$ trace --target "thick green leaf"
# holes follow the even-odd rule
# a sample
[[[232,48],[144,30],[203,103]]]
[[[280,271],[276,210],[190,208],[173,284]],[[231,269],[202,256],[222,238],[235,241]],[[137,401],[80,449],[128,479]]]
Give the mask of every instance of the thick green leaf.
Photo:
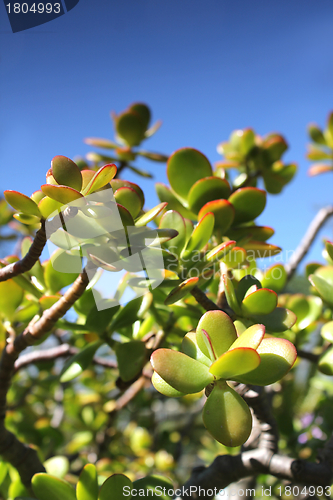
[[[199,219],[202,219],[207,213],[212,212],[215,217],[215,228],[220,230],[221,234],[224,235],[231,225],[234,219],[235,212],[232,204],[227,200],[217,200],[206,203],[200,210],[198,216]]]
[[[231,344],[230,350],[240,347],[248,347],[253,349],[257,349],[264,337],[265,333],[265,326],[260,324],[256,324],[251,326],[243,331],[232,345]]]
[[[142,120],[140,115],[135,111],[127,111],[117,116],[115,123],[116,131],[118,136],[122,139],[130,146],[138,146],[145,136],[146,126]]]
[[[263,288],[268,288],[272,290],[278,294],[284,287],[286,283],[287,278],[287,274],[285,269],[282,264],[277,264],[272,266],[267,270],[265,272],[261,280]]]
[[[333,344],[333,321],[330,321],[324,325],[321,330],[321,335],[324,339]]]
[[[202,351],[199,349],[196,338],[196,332],[188,332],[184,337],[182,341],[182,345],[181,349],[183,353],[200,362],[204,364],[210,368],[212,361],[208,357],[204,355]]]
[[[256,289],[258,289],[262,288],[260,281],[251,274],[249,274],[245,276],[239,281],[238,286],[236,292],[237,298],[240,304],[242,302],[244,298],[247,294],[251,287],[256,287]]]
[[[163,379],[158,374],[157,372],[153,372],[152,378],[151,380],[152,384],[156,390],[165,396],[170,397],[181,397],[187,394],[184,393],[176,390]]]
[[[233,447],[242,445],[249,437],[252,427],[252,417],[249,408],[243,399],[230,387],[226,383],[218,382],[213,389],[206,402],[203,411],[203,421],[205,426],[212,436],[219,442],[227,446]]]
[[[310,296],[308,297],[302,294],[293,294],[287,302],[287,305],[290,310],[294,312],[297,317],[297,320],[293,328],[294,331],[298,331],[302,330],[306,328],[312,323],[319,319],[322,311],[322,300],[318,297]]]
[[[153,498],[163,500],[171,500],[171,497],[167,494],[168,490],[170,493],[174,488],[172,482],[166,478],[161,476],[153,475],[151,476],[147,476],[133,482],[133,487],[138,491],[143,490],[147,493],[144,498]]]
[[[229,241],[222,243],[214,248],[205,255],[205,260],[209,262],[222,259],[235,247],[236,242],[234,241]]]
[[[100,148],[107,149],[114,149],[118,147],[118,144],[108,139],[98,138],[92,137],[90,138],[85,138],[84,141],[86,144]]]
[[[40,217],[38,217],[21,213],[17,213],[13,214],[13,216],[16,220],[23,224],[27,225],[31,225],[36,226],[40,221]]]
[[[156,183],[155,188],[158,196],[161,202],[167,202],[169,210],[175,210],[180,213],[183,217],[188,218],[192,220],[196,220],[196,215],[191,212],[185,207],[183,205],[176,197],[169,187],[162,183]]]
[[[328,254],[331,260],[333,260],[333,243],[329,241],[326,241],[325,243],[325,247]]]
[[[117,172],[117,167],[113,164],[109,164],[100,168],[94,175],[86,187],[84,188],[83,193],[85,196],[90,194],[102,188],[108,184],[113,179]]]
[[[45,262],[45,267],[45,282],[48,289],[53,295],[63,288],[73,283],[78,276],[79,273],[75,273],[61,272],[57,271],[53,266],[51,259]],[[77,263],[76,257],[68,256],[67,264],[73,261],[73,262]],[[60,256],[61,249],[58,249],[53,255],[57,252]],[[69,265],[66,265],[67,270]]]
[[[67,457],[58,455],[60,456],[54,456],[45,461],[43,465],[44,465],[45,468],[47,473],[54,476],[62,479],[68,473],[69,469],[69,461]]]
[[[194,229],[187,244],[185,254],[198,250],[200,251],[203,247],[207,244],[211,237],[213,232],[215,219],[214,214],[208,213],[201,219],[200,219],[197,225]]]
[[[121,205],[117,203],[117,207],[123,226],[127,227],[128,226],[133,226],[135,225],[133,217],[127,209]]]
[[[143,367],[146,361],[146,351],[145,344],[137,339],[133,341],[127,342],[122,344],[118,344],[115,351],[117,357],[119,373],[123,381],[127,382],[133,379],[139,374]]]
[[[113,301],[113,306],[110,302],[108,307],[102,310],[98,310],[95,305],[95,302],[93,305],[87,315],[87,318],[85,326],[90,331],[100,333],[104,333],[107,329],[116,313],[118,312],[120,305],[115,301]]]
[[[88,368],[91,363],[97,349],[102,345],[102,341],[97,341],[92,343],[87,346],[65,363],[61,373],[60,382],[63,383],[72,380],[81,374],[85,370]]]
[[[80,192],[70,187],[62,185],[57,185],[45,184],[41,186],[41,189],[45,195],[54,200],[62,204],[67,204],[71,203],[79,198],[81,198],[84,196]]]
[[[121,179],[114,179],[110,181],[111,186],[114,192],[121,188],[122,187],[129,187],[135,190],[139,196],[141,200],[142,204],[143,207],[145,202],[144,194],[142,190],[137,184]]]
[[[235,210],[234,225],[245,222],[253,220],[261,214],[265,207],[266,203],[266,192],[260,189],[252,187],[244,187],[246,188],[241,188],[236,191],[229,197],[229,201],[233,206]]]
[[[142,208],[141,200],[139,196],[135,190],[129,187],[121,187],[114,193],[114,197],[117,203],[125,207],[130,213],[134,220],[138,216]]]
[[[59,185],[63,185],[68,186],[78,191],[81,191],[82,185],[82,176],[80,170],[77,165],[73,161],[68,158],[64,156],[58,155],[53,158],[51,162],[51,173]]]
[[[227,236],[231,239],[235,240],[239,240],[245,237],[250,237],[251,240],[261,241],[265,241],[273,235],[275,231],[271,227],[265,226],[256,226],[255,225],[251,226],[235,227],[229,229],[227,232]]]
[[[197,277],[193,277],[187,279],[180,284],[175,287],[169,294],[165,300],[164,303],[166,305],[170,305],[180,300],[184,297],[198,284],[199,278]]]
[[[46,219],[56,212],[55,216],[56,215],[57,215],[59,211],[63,204],[47,196],[46,196],[39,202],[38,207],[43,217]]]
[[[79,480],[77,484],[76,490],[76,494],[77,500],[97,500],[99,491],[98,483],[97,472],[95,465],[91,464],[87,464],[83,469],[80,475]]]
[[[114,474],[107,479],[103,484],[99,492],[98,500],[122,500],[128,498],[133,488],[133,484],[131,480],[127,476],[120,474]]]
[[[279,380],[288,373],[296,360],[297,354],[296,350],[293,344],[287,340],[275,338],[264,338],[259,346],[257,350],[261,359],[260,365],[253,371],[237,377],[234,379],[247,384],[262,385],[269,385]]]
[[[326,375],[332,376],[333,374],[333,347],[332,347],[326,351],[322,356],[319,361],[318,366],[319,371],[325,374]]]
[[[273,256],[278,254],[281,252],[281,248],[275,245],[266,243],[267,242],[257,241],[251,240],[251,241],[242,245],[245,250],[247,251],[247,255],[253,259],[258,258],[265,258]]]
[[[201,317],[196,330],[196,338],[198,346],[205,356],[215,361],[220,356],[229,349],[237,337],[236,331],[232,321],[228,315],[222,311],[208,311]],[[206,341],[207,337],[207,333],[209,337],[214,351],[215,356],[212,356],[208,349]],[[202,331],[206,332],[206,334]]]
[[[295,323],[297,318],[295,314],[291,311],[287,309],[281,307],[277,307],[271,314],[254,316],[253,320],[257,322],[265,325],[267,329],[271,332],[283,332],[291,328]]]
[[[186,243],[186,228],[184,218],[177,212],[173,210],[168,210],[162,217],[159,226],[161,228],[172,228],[178,231],[178,236],[169,241],[164,244],[172,253],[179,255],[182,251]]]
[[[202,153],[195,149],[189,148],[183,148],[174,152],[169,158],[167,165],[167,174],[170,185],[174,192],[183,199],[187,200],[190,189],[196,181],[208,176],[212,176],[212,169],[209,161]]]
[[[139,103],[133,103],[129,108],[130,111],[133,111],[137,113],[140,117],[146,128],[148,128],[151,117],[151,112],[149,108],[146,104],[138,102]]]
[[[168,203],[164,202],[156,206],[142,215],[142,216],[137,219],[135,223],[136,227],[140,227],[144,226],[153,220],[160,212],[166,208],[167,204]]]
[[[240,267],[244,262],[247,256],[247,253],[245,249],[240,247],[236,246],[233,245],[233,248],[224,256],[220,259],[227,267],[229,269],[236,269]]]
[[[11,190],[4,191],[4,196],[6,200],[12,207],[26,215],[31,215],[36,217],[41,218],[41,214],[36,203],[32,199],[25,195],[17,191]]]
[[[116,330],[125,327],[134,323],[138,318],[138,314],[142,303],[143,297],[139,297],[132,300],[118,311],[115,317],[114,317],[110,326],[111,330],[115,331]]]
[[[208,367],[201,363],[180,352],[169,349],[158,349],[151,355],[151,363],[154,370],[170,385],[178,391],[188,394],[199,392],[212,382],[215,378],[209,372]]]
[[[310,123],[307,128],[309,135],[314,142],[318,144],[320,144],[326,146],[326,141],[321,129],[319,128],[317,124],[313,123]]]
[[[328,266],[324,267],[321,267],[316,270],[315,273],[309,276],[309,279],[311,283],[316,289],[325,302],[326,302],[333,307],[333,266]]]
[[[219,357],[211,366],[209,370],[213,375],[220,379],[231,380],[235,377],[246,373],[252,371],[260,365],[260,357],[256,350],[248,347],[234,347],[233,349],[226,352]]]
[[[11,320],[16,310],[22,302],[24,294],[23,290],[12,278],[6,281],[0,282],[0,315],[2,315],[7,319]]]
[[[230,194],[230,186],[227,180],[223,179],[214,176],[212,177],[206,177],[198,181],[192,186],[188,195],[188,203],[190,208],[194,213],[198,213],[201,208],[207,203],[211,201],[222,199],[227,199]]]
[[[32,481],[32,488],[34,493],[39,500],[76,500],[76,496],[74,490],[70,485],[70,484],[63,480],[49,475],[44,473],[38,473],[33,476]]]
[[[231,309],[237,314],[241,314],[241,310],[239,302],[238,302],[233,283],[231,277],[229,277],[228,273],[226,273],[222,275],[224,286],[225,295],[228,303]]]
[[[265,315],[270,313],[274,311],[277,306],[278,299],[277,294],[273,291],[266,288],[261,288],[246,296],[242,302],[241,307],[243,315],[250,317],[260,315]]]

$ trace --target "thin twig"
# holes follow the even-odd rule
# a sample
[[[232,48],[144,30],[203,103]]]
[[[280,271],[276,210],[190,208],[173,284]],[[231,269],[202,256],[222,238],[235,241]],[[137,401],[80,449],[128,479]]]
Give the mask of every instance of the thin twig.
[[[298,266],[305,256],[309,250],[316,236],[323,225],[329,217],[333,215],[333,206],[328,206],[319,210],[309,226],[304,236],[299,245],[293,254],[290,260],[286,265],[287,277],[288,282],[295,272]]]

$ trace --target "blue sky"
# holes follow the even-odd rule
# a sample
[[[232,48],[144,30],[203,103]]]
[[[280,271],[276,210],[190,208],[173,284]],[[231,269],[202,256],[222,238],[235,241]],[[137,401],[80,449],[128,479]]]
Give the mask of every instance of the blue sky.
[[[273,226],[276,232],[271,241],[289,251],[295,248],[318,209],[332,202],[332,176],[328,174],[310,179],[306,174],[309,164],[305,158],[306,126],[311,120],[324,125],[329,111],[333,109],[333,42],[332,38],[333,4],[332,0],[323,0],[319,3],[301,0],[285,1],[205,0],[129,0],[125,2],[80,0],[79,4],[67,14],[47,24],[16,34],[11,33],[4,5],[0,4],[0,153],[1,189],[16,189],[29,195],[43,183],[52,157],[61,154],[72,158],[79,154],[83,155],[91,149],[82,142],[84,137],[114,137],[109,110],[121,111],[134,101],[143,101],[150,105],[154,119],[162,118],[163,125],[159,132],[145,144],[145,148],[169,154],[179,147],[191,146],[201,150],[213,162],[220,160],[215,145],[229,137],[232,130],[251,126],[260,134],[276,131],[283,133],[291,147],[284,159],[299,162],[298,177],[278,196],[269,195],[267,207],[257,223]],[[140,178],[129,174],[128,179],[143,184],[148,207],[157,202],[152,181],[141,182]],[[165,166],[141,161],[141,165],[155,172],[157,181],[166,182]],[[319,240],[307,260],[320,260],[321,244]],[[333,222],[329,222],[320,234],[332,239]]]

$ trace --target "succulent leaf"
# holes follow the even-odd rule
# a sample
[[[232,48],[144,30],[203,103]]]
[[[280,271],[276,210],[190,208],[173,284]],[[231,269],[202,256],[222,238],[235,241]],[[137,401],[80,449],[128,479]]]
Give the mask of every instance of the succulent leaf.
[[[209,372],[208,367],[201,363],[180,352],[162,348],[154,352],[151,357],[151,363],[154,370],[170,385],[177,390],[186,394],[195,393],[200,391],[213,381],[214,377]]]

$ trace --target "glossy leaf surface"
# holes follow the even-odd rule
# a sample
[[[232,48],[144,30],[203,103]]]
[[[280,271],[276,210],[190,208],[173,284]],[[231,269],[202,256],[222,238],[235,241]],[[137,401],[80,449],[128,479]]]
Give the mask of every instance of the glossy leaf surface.
[[[70,187],[62,185],[57,185],[45,184],[41,186],[41,189],[45,195],[62,204],[67,204],[71,203],[77,199],[84,197],[81,193],[74,189]]]
[[[187,200],[189,192],[194,183],[200,179],[212,175],[212,168],[207,158],[201,153],[198,150],[190,148],[182,148],[173,153],[169,158],[167,165],[167,173],[170,185],[174,192],[182,198],[182,199]]]
[[[233,349],[226,352],[219,357],[211,366],[209,370],[215,377],[227,380],[233,379],[233,377],[252,371],[260,365],[260,357],[256,350],[248,347],[234,347]]]
[[[165,243],[165,246],[172,252],[179,255],[183,249],[185,245],[186,241],[186,228],[184,218],[177,212],[173,210],[168,210],[162,217],[159,226],[162,229],[166,228],[170,228],[174,229],[178,231],[178,236],[169,241]]]
[[[202,219],[206,214],[210,212],[214,214],[215,220],[215,228],[220,230],[223,235],[231,225],[234,219],[235,212],[232,204],[227,200],[216,200],[206,203],[200,210],[198,216],[199,219]]]
[[[189,278],[178,285],[172,290],[164,301],[165,305],[170,305],[180,300],[188,294],[197,285],[199,278],[197,277],[192,277],[194,278]]]
[[[228,350],[237,337],[235,328],[231,320],[227,314],[221,311],[207,311],[201,318],[198,324],[196,332],[196,337],[197,343],[200,349],[206,356],[214,361],[225,352]],[[212,358],[207,346],[203,330],[207,333],[213,346],[215,357]]]
[[[265,315],[258,315],[252,318],[258,323],[263,323],[269,331],[278,333],[283,332],[291,328],[295,323],[297,318],[295,314],[291,311],[285,308],[277,307],[274,311],[269,314]]]
[[[203,206],[208,202],[215,200],[223,199],[227,199],[230,194],[230,186],[227,180],[223,179],[214,176],[212,177],[206,177],[198,181],[192,186],[188,195],[188,203],[190,208],[194,213],[198,213]]]
[[[177,390],[186,394],[195,393],[200,391],[213,381],[214,377],[209,372],[208,367],[180,352],[167,349],[159,349],[151,355],[151,363],[154,370],[170,385]]]
[[[248,347],[253,349],[257,349],[264,337],[265,333],[265,326],[260,324],[256,324],[251,326],[241,333],[234,343],[231,345],[230,350],[235,348],[242,347]]]
[[[83,192],[84,195],[89,195],[89,194],[98,190],[109,184],[112,179],[113,179],[117,172],[117,168],[114,164],[110,164],[102,167],[96,172],[88,184],[84,189]]]
[[[114,194],[114,199],[115,197],[116,202],[125,207],[130,213],[134,220],[138,216],[140,212],[142,207],[141,200],[139,196],[133,188],[127,187],[122,187],[117,190]]]
[[[181,349],[183,353],[200,362],[204,364],[209,367],[212,363],[211,359],[204,355],[197,345],[196,334],[195,332],[188,332],[184,337],[182,341],[182,345]]]
[[[131,491],[133,487],[133,483],[128,477],[122,474],[114,474],[104,481],[99,491],[98,500],[122,500],[128,498],[127,490]]]
[[[264,274],[261,281],[263,288],[268,288],[272,290],[278,294],[284,287],[286,283],[287,278],[287,274],[285,268],[282,264],[277,264],[270,267]]]
[[[76,164],[71,160],[64,156],[58,155],[53,158],[51,162],[51,171],[54,178],[59,185],[63,185],[68,186],[78,191],[81,191],[82,185],[82,176],[80,171]]]
[[[144,226],[153,220],[162,210],[166,208],[167,204],[167,203],[164,202],[156,206],[144,214],[138,219],[136,220],[135,225],[138,227],[142,227]]]
[[[256,351],[260,354],[261,361],[259,366],[252,372],[236,377],[237,380],[246,383],[258,385],[269,385],[279,380],[288,373],[296,360],[297,354],[296,350],[293,344],[287,340],[275,338],[264,338]]]
[[[277,305],[278,298],[276,293],[266,288],[262,288],[250,294],[245,297],[242,302],[241,307],[243,314],[246,316],[266,315],[274,311]]]
[[[230,203],[234,206],[235,212],[234,225],[245,222],[252,221],[261,214],[265,207],[266,203],[266,192],[260,189],[251,187],[244,187],[246,188],[241,188],[234,192],[229,198]]]
[[[76,494],[77,500],[97,500],[98,496],[99,486],[98,488],[97,471],[95,465],[91,464],[84,465],[84,467],[80,475],[79,480],[76,487]]]
[[[209,396],[205,404],[203,411],[203,421],[205,426],[212,436],[219,442],[227,446],[233,447],[242,445],[249,437],[252,427],[252,418],[249,408],[243,399],[230,387],[225,383],[218,383]]]
[[[213,213],[208,213],[201,219],[200,219],[197,225],[194,229],[187,244],[186,249],[186,253],[191,252],[196,250],[200,250],[207,244],[211,237],[213,232],[215,219]]]
[[[6,201],[14,208],[20,212],[25,213],[23,214],[35,216],[40,218],[41,214],[36,203],[32,199],[25,195],[17,191],[9,190],[5,190],[4,194]]]
[[[185,395],[185,393],[177,390],[175,389],[164,380],[158,373],[154,371],[152,377],[151,382],[152,380],[152,384],[156,390],[165,396],[170,397],[181,397]]]
[[[130,342],[117,345],[116,349],[116,353],[118,364],[119,374],[123,381],[127,382],[133,379],[141,370],[146,360],[146,351],[145,344],[140,341],[130,341]]]
[[[67,482],[63,480],[44,473],[38,473],[33,476],[32,481],[32,488],[34,493],[39,500],[76,500],[76,496],[74,490]]]

